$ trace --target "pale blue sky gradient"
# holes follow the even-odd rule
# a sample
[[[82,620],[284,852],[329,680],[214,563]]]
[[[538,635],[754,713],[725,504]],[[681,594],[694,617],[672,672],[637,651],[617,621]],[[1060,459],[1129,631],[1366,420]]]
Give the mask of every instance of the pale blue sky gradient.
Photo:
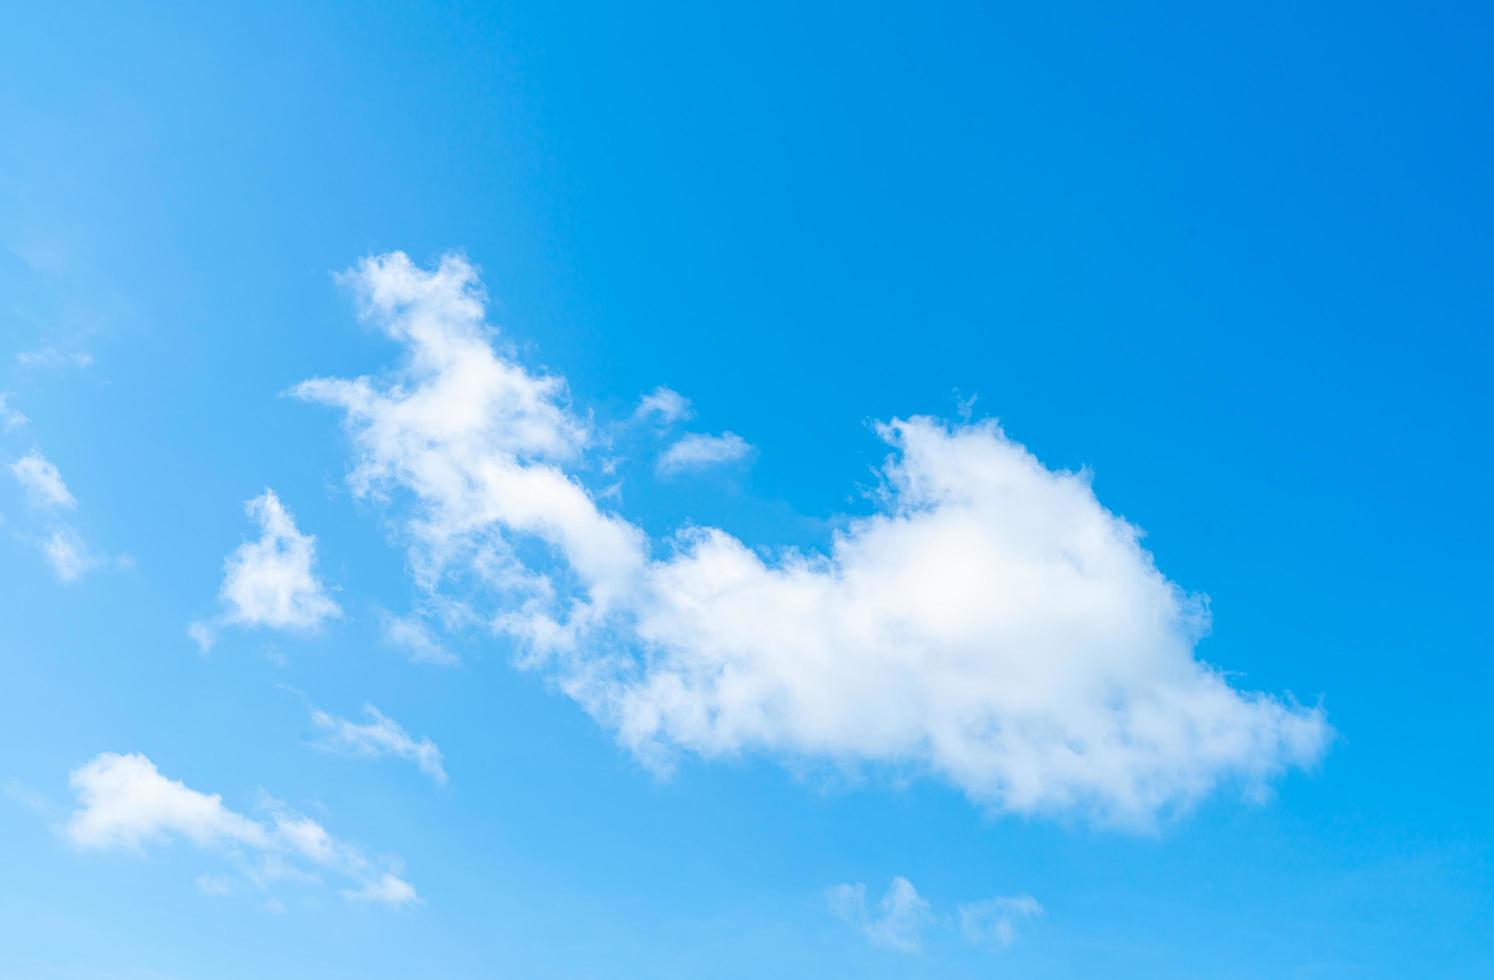
[[[0,438],[0,977],[1486,977],[1494,974],[1490,463],[1494,20],[1474,6],[1257,4],[1231,13],[1185,5],[934,6],[460,4],[52,5],[13,4],[0,31],[0,392],[27,418]],[[1089,470],[1098,500],[1139,527],[1164,574],[1210,600],[1214,627],[1197,652],[1240,686],[1322,705],[1338,737],[1314,769],[1287,773],[1258,801],[1227,788],[1152,834],[1097,827],[1082,818],[993,815],[941,780],[805,770],[759,752],[652,773],[541,673],[515,670],[510,643],[471,629],[444,638],[460,667],[413,664],[380,637],[381,614],[410,608],[412,584],[385,511],[349,492],[350,450],[336,412],[288,395],[301,380],[386,372],[398,356],[334,277],[363,257],[400,249],[423,265],[454,249],[480,267],[495,322],[522,365],[565,377],[577,413],[618,425],[660,384],[692,400],[691,432],[738,434],[753,450],[727,466],[660,479],[646,432],[619,443],[622,512],[657,538],[685,524],[723,527],[752,545],[821,548],[869,503],[885,448],[868,423],[919,414],[994,418],[1052,469]],[[396,854],[424,901],[401,910],[342,900],[338,883],[205,895],[196,878],[237,873],[224,856],[180,841],[136,854],[82,850],[59,830],[77,803],[67,775],[102,752],[144,753],[166,774],[250,814],[268,792],[379,859]],[[270,486],[316,542],[318,572],[343,614],[312,635],[226,627],[205,656],[186,635],[189,622],[216,616],[225,556],[256,533],[242,506]],[[353,720],[366,702],[442,750],[447,785],[404,760],[321,751],[308,704]],[[832,913],[825,890],[860,881],[873,905],[900,875],[932,906],[917,953],[875,945]],[[960,938],[958,905],[1020,894],[1042,903],[1005,948],[978,948]],[[77,507],[50,513],[27,500],[8,467],[34,449],[59,468]],[[97,564],[68,585],[49,570],[38,541],[65,519]]]

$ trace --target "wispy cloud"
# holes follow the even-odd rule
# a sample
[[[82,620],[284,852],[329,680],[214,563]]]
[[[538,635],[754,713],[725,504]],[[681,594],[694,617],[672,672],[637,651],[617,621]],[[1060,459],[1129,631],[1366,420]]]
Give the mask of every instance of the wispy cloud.
[[[738,461],[746,457],[754,449],[746,440],[732,432],[726,432],[720,435],[689,433],[672,444],[659,457],[655,468],[660,474],[669,475],[692,470],[699,470]]]
[[[227,895],[232,891],[232,879],[221,875],[201,874],[195,879],[195,883],[200,891],[204,894],[219,897]]]
[[[1043,908],[1031,895],[1001,896],[977,902],[963,904],[957,907],[962,935],[971,943],[1005,948],[1015,940],[1018,923],[1043,914]]]
[[[10,430],[26,424],[29,420],[27,416],[8,405],[9,394],[0,392],[0,431]]]
[[[100,559],[91,553],[80,535],[72,527],[60,526],[52,530],[42,542],[43,555],[59,580],[65,583],[73,583],[100,564]]]
[[[926,932],[931,928],[948,929],[950,919],[947,915],[936,913],[933,907],[905,877],[894,877],[886,893],[875,906],[869,906],[864,883],[840,884],[827,890],[826,897],[831,913],[859,932],[873,945],[905,953],[918,952],[922,947]],[[1043,914],[1042,906],[1029,895],[993,898],[959,905],[956,909],[960,934],[969,943],[990,948],[1005,948],[1015,941],[1018,923]]]
[[[368,703],[362,708],[369,721],[361,723],[332,715],[319,709],[313,709],[311,717],[314,724],[327,734],[320,743],[322,747],[368,758],[397,757],[413,763],[440,785],[448,781],[440,749],[428,738],[414,739],[403,727]]]
[[[63,480],[56,466],[44,457],[39,451],[34,450],[12,464],[11,471],[35,505],[48,509],[73,509],[76,505],[76,501]]]
[[[12,464],[10,468],[13,476],[22,487],[30,504],[35,508],[48,514],[44,521],[51,526],[37,541],[44,558],[58,580],[65,584],[75,583],[90,571],[105,564],[106,560],[94,553],[77,530],[71,524],[58,520],[56,512],[76,510],[77,502],[57,467],[38,450],[34,450]],[[115,565],[128,566],[130,562],[127,556],[111,560]]]
[[[353,846],[329,834],[320,823],[268,798],[262,804],[269,817],[257,820],[225,807],[221,795],[201,793],[163,775],[145,755],[103,753],[72,772],[69,779],[77,794],[78,805],[63,829],[70,842],[85,850],[121,850],[144,853],[149,847],[179,839],[245,862],[245,876],[261,886],[281,880],[316,882],[318,873],[335,874],[353,883],[347,894],[400,906],[419,901],[413,888],[390,870],[376,865]],[[226,889],[221,878],[202,876],[197,887],[211,895]]]
[[[868,909],[865,886],[861,883],[836,885],[827,891],[827,900],[833,914],[858,931],[874,945],[907,953],[916,952],[921,948],[925,929],[933,918],[929,904],[907,879],[899,876],[893,879],[888,890],[876,907]]]
[[[445,666],[457,664],[460,660],[440,642],[431,628],[422,618],[415,616],[401,616],[386,612],[380,616],[381,635],[387,643],[405,652],[411,661]]]
[[[635,420],[651,420],[666,426],[683,419],[689,418],[692,414],[691,402],[679,393],[667,387],[660,386],[642,397],[634,413]]]
[[[24,367],[35,368],[77,367],[84,368],[91,366],[95,362],[92,354],[85,350],[64,351],[48,346],[33,351],[19,352],[16,356],[17,363]]]

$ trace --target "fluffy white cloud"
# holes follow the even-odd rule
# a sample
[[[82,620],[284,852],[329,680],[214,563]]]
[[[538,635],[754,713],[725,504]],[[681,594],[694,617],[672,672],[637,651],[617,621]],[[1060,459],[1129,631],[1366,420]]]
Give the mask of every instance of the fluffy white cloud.
[[[840,884],[828,890],[827,901],[833,914],[860,932],[874,945],[903,952],[916,952],[921,948],[923,932],[933,918],[929,904],[906,878],[900,876],[893,879],[888,890],[875,908],[868,909],[864,884]]]
[[[679,393],[665,386],[660,386],[641,398],[633,418],[640,420],[652,419],[665,426],[679,420],[689,418],[692,413],[690,401]]]
[[[1004,948],[1011,945],[1015,938],[1017,925],[1020,921],[1042,915],[1044,909],[1030,894],[995,898],[959,905],[958,912],[961,931],[966,940],[974,944]]]
[[[76,501],[64,482],[58,469],[38,451],[34,450],[10,465],[12,473],[35,505],[49,509],[70,509],[76,506]]]
[[[509,531],[540,541],[564,555],[593,602],[604,606],[611,595],[626,589],[643,558],[644,538],[631,524],[599,510],[586,490],[557,464],[576,458],[591,436],[587,426],[564,407],[564,384],[557,378],[530,373],[497,350],[483,318],[483,296],[473,268],[460,257],[446,256],[433,273],[420,270],[401,252],[364,260],[344,278],[360,298],[363,315],[406,348],[407,357],[391,379],[315,379],[294,389],[302,397],[341,407],[359,459],[350,481],[355,492],[367,496],[402,490],[413,496],[415,511],[404,525],[419,583],[432,589],[455,568],[508,595],[545,596],[552,590],[548,578],[525,565],[515,553]]]
[[[246,503],[246,514],[260,525],[260,539],[243,543],[224,560],[225,577],[219,594],[225,610],[219,622],[237,625],[313,631],[326,620],[341,615],[341,608],[328,596],[313,570],[315,562],[315,536],[301,533],[275,493],[269,489]],[[190,625],[187,632],[204,650],[212,646],[216,624],[198,621]]]
[[[202,846],[241,844],[256,848],[267,848],[272,837],[265,827],[224,807],[220,796],[200,793],[161,775],[152,762],[143,755],[103,753],[70,774],[70,783],[77,792],[79,807],[67,824],[68,837],[81,847],[134,849],[180,836]]]
[[[667,448],[657,461],[656,468],[660,474],[668,475],[690,470],[702,469],[737,461],[747,456],[753,447],[741,437],[730,431],[718,436],[694,433],[685,435]]]
[[[1320,712],[1233,690],[1219,672],[1195,660],[1193,648],[1207,627],[1207,608],[1164,578],[1139,543],[1139,531],[1098,504],[1084,475],[1050,471],[993,425],[950,428],[926,418],[884,425],[881,433],[898,452],[888,460],[882,510],[839,533],[827,555],[787,554],[771,563],[723,531],[701,530],[680,538],[675,555],[650,567],[633,628],[649,655],[578,687],[584,701],[641,751],[676,744],[710,756],[757,748],[799,756],[909,764],[939,772],[979,801],[1025,814],[1081,809],[1116,822],[1143,823],[1167,806],[1188,804],[1229,775],[1257,784],[1285,767],[1313,762],[1329,736]]]
[[[401,758],[413,763],[439,784],[448,782],[440,749],[428,738],[414,739],[396,722],[369,703],[362,708],[369,721],[360,723],[332,715],[318,709],[312,711],[312,722],[327,733],[323,747],[371,758],[390,756]]]
[[[76,791],[78,806],[65,826],[66,836],[80,848],[138,850],[178,838],[237,857],[256,856],[260,862],[246,872],[251,879],[262,882],[281,879],[317,881],[316,872],[332,873],[350,880],[358,897],[402,905],[417,901],[414,889],[387,869],[377,867],[354,847],[330,835],[318,822],[268,800],[269,820],[256,820],[227,808],[219,795],[202,793],[163,775],[145,755],[103,753],[71,773],[70,782]],[[228,890],[222,879],[204,875],[198,886],[213,895]]]
[[[498,349],[482,318],[483,297],[473,268],[452,256],[428,273],[396,253],[366,260],[348,275],[370,319],[406,348],[407,358],[389,378],[307,381],[298,393],[343,408],[355,449],[354,490],[390,500],[424,590],[460,581],[467,602],[487,596],[492,624],[525,645],[524,664],[549,669],[564,689],[642,758],[663,766],[681,749],[712,758],[750,752],[847,765],[866,763],[941,776],[987,807],[1026,814],[1080,813],[1106,823],[1143,827],[1229,781],[1257,790],[1287,768],[1313,764],[1331,737],[1321,710],[1232,687],[1220,671],[1196,659],[1195,646],[1208,629],[1208,605],[1169,582],[1140,544],[1141,531],[1099,504],[1085,475],[1050,470],[992,423],[950,425],[928,418],[895,419],[878,430],[891,447],[877,511],[846,526],[825,553],[782,552],[770,559],[720,529],[681,531],[658,554],[641,530],[603,507],[566,468],[585,450],[589,429],[566,405],[560,380],[531,374]]]

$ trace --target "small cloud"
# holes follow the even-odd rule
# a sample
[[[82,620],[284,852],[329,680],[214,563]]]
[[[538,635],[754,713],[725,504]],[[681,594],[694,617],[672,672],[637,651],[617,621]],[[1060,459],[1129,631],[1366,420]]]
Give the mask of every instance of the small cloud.
[[[54,529],[42,544],[43,554],[58,579],[64,583],[73,583],[99,564],[99,560],[89,552],[81,537],[71,527],[63,526]]]
[[[397,723],[369,703],[362,708],[369,721],[361,723],[338,717],[317,709],[312,710],[312,723],[328,733],[321,747],[369,758],[393,756],[412,762],[439,784],[445,784],[448,780],[440,750],[429,738],[415,739]]]
[[[221,624],[307,631],[315,631],[325,620],[341,616],[342,609],[328,596],[321,581],[314,574],[316,536],[301,533],[273,490],[268,489],[245,504],[246,513],[260,525],[260,538],[242,544],[225,559],[220,598],[226,611],[214,620],[193,621],[186,631],[204,652],[210,649]]]
[[[741,437],[731,432],[726,432],[718,436],[702,434],[690,434],[683,437],[670,446],[658,459],[655,470],[662,475],[670,475],[689,470],[698,470],[741,460],[751,452],[753,447]]]
[[[382,903],[400,907],[418,903],[420,899],[411,885],[394,875],[386,873],[376,880],[369,880],[357,889],[344,890],[342,894],[352,900]]]
[[[95,362],[91,353],[83,350],[71,351],[64,351],[48,346],[37,350],[17,353],[16,360],[21,366],[31,368],[47,368],[70,367],[87,368]]]
[[[873,945],[906,953],[917,952],[922,946],[924,932],[931,926],[947,927],[949,916],[935,913],[931,906],[907,879],[900,876],[893,879],[885,895],[874,909],[868,906],[865,887],[862,883],[836,885],[825,893],[831,912],[839,919],[857,930]],[[991,948],[1006,948],[1014,941],[1018,923],[1043,914],[1043,908],[1031,895],[1000,897],[959,905],[957,909],[960,933],[968,943]]]
[[[102,753],[69,774],[79,803],[61,831],[79,850],[132,852],[143,855],[149,848],[179,839],[241,863],[246,879],[262,888],[277,881],[316,885],[324,874],[343,878],[350,886],[345,895],[399,905],[417,901],[413,887],[393,875],[388,862],[375,863],[352,845],[330,834],[321,824],[266,796],[261,805],[268,813],[266,819],[253,818],[227,807],[220,795],[200,792],[162,774],[146,755]],[[209,894],[224,894],[230,884],[220,876],[204,875],[197,879],[197,888]],[[270,898],[270,911],[284,911],[278,898]]]
[[[54,521],[48,533],[38,541],[44,557],[57,578],[64,583],[73,583],[100,565],[111,564],[117,568],[133,568],[133,561],[127,554],[108,560],[92,552],[76,529],[69,524]],[[77,501],[65,483],[57,467],[38,450],[33,450],[10,465],[11,473],[24,490],[31,505],[40,510],[53,512],[76,509]]]
[[[26,424],[29,420],[26,415],[8,406],[8,395],[0,392],[0,430],[9,430]]]
[[[679,393],[665,386],[660,386],[642,397],[634,413],[634,419],[640,421],[652,419],[661,425],[667,426],[677,421],[688,418],[693,414],[690,401]]]
[[[212,623],[207,621],[193,621],[187,628],[187,634],[197,645],[202,653],[208,653],[216,642],[216,630]]]
[[[997,897],[982,901],[959,905],[958,910],[961,931],[966,940],[973,944],[1003,948],[1011,945],[1015,938],[1017,923],[1043,914],[1043,907],[1030,894],[1007,897]]]
[[[403,617],[385,612],[381,617],[381,633],[386,642],[404,651],[411,661],[445,666],[456,665],[460,659],[444,647],[436,638],[433,632],[423,619],[415,616]]]
[[[893,879],[888,890],[875,909],[868,909],[865,885],[861,883],[836,885],[827,891],[827,901],[834,915],[857,930],[873,945],[906,953],[916,952],[921,948],[923,931],[933,918],[929,904],[906,878],[899,876]]]
[[[63,480],[58,469],[37,450],[34,450],[11,465],[12,474],[21,485],[34,505],[47,509],[73,509],[76,505],[76,501]]]

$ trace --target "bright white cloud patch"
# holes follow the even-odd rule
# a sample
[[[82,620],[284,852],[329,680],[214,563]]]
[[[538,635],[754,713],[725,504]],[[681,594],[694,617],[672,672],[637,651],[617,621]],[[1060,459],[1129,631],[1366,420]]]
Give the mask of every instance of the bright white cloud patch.
[[[246,513],[260,525],[260,539],[243,543],[225,559],[225,575],[220,594],[225,610],[220,623],[297,630],[316,630],[325,620],[341,615],[341,608],[327,596],[324,587],[314,573],[316,537],[299,532],[292,516],[272,490],[268,490],[246,503]],[[195,622],[188,627],[188,634],[205,650],[213,644],[214,623]]]
[[[1043,914],[1043,907],[1031,895],[1007,896],[959,905],[958,912],[961,931],[966,940],[974,944],[1004,948],[1011,945],[1015,939],[1018,923]]]
[[[658,472],[666,476],[684,471],[704,469],[741,460],[751,452],[752,446],[735,433],[727,432],[720,435],[688,434],[676,441],[659,457],[656,466]]]
[[[25,490],[28,496],[35,505],[49,509],[70,509],[76,506],[76,501],[64,482],[58,469],[38,451],[34,450],[11,465],[12,474]]]
[[[827,901],[834,915],[861,933],[874,945],[903,952],[916,952],[921,948],[924,931],[933,918],[929,904],[907,879],[899,876],[893,879],[887,892],[874,908],[868,908],[864,883],[842,884],[827,890]]]
[[[326,733],[323,747],[371,758],[391,756],[412,762],[436,782],[444,785],[448,780],[440,750],[429,738],[414,739],[401,726],[370,704],[364,706],[363,711],[369,721],[360,723],[332,715],[320,710],[312,710],[312,722]]]
[[[472,266],[458,256],[445,257],[433,273],[418,269],[401,252],[364,260],[344,277],[361,301],[364,316],[405,347],[407,356],[395,375],[381,382],[368,378],[311,380],[294,389],[300,396],[343,408],[359,458],[350,481],[355,492],[367,496],[404,490],[413,498],[414,510],[404,525],[418,582],[433,590],[448,574],[466,574],[498,592],[534,596],[551,592],[549,577],[527,566],[514,551],[512,532],[539,540],[564,553],[594,603],[626,588],[643,555],[644,536],[627,522],[598,510],[588,492],[558,464],[576,458],[591,437],[586,425],[563,406],[564,386],[560,379],[530,373],[494,348],[492,331],[483,322],[483,295]]]
[[[244,860],[247,877],[259,883],[287,879],[316,882],[318,873],[331,873],[351,881],[356,896],[401,905],[417,901],[414,889],[387,869],[377,867],[354,847],[331,836],[318,822],[268,800],[269,819],[259,821],[227,808],[219,795],[202,793],[163,775],[145,755],[103,753],[71,773],[70,782],[77,793],[78,806],[65,826],[66,836],[81,849],[140,851],[178,838]],[[202,876],[198,886],[212,895],[227,892],[227,885],[220,877]]]
[[[200,793],[161,775],[149,759],[139,754],[121,755],[105,752],[70,774],[70,783],[77,790],[79,806],[66,827],[71,841],[85,848],[133,849],[181,836],[201,846],[241,844],[257,848],[266,848],[271,837],[265,827],[224,807],[220,796]]]
[[[390,500],[423,590],[460,586],[465,603],[486,602],[494,628],[521,640],[525,664],[550,670],[564,689],[641,757],[664,767],[680,749],[713,758],[751,752],[847,765],[866,763],[937,774],[986,807],[1027,814],[1082,813],[1103,822],[1146,827],[1162,812],[1184,808],[1226,780],[1257,790],[1287,768],[1313,764],[1331,737],[1321,710],[1234,688],[1194,651],[1208,627],[1207,606],[1166,579],[1140,544],[1140,531],[1099,504],[1085,475],[1050,470],[992,423],[953,426],[928,418],[894,420],[878,430],[890,447],[878,509],[839,532],[826,554],[785,551],[772,560],[722,530],[693,528],[665,542],[661,556],[639,528],[604,508],[567,469],[587,447],[588,426],[567,409],[560,380],[530,373],[495,346],[475,272],[463,259],[448,256],[430,273],[395,253],[366,260],[348,275],[367,317],[407,350],[401,366],[387,379],[315,380],[298,387],[300,395],[343,408],[355,451],[354,490]]]

